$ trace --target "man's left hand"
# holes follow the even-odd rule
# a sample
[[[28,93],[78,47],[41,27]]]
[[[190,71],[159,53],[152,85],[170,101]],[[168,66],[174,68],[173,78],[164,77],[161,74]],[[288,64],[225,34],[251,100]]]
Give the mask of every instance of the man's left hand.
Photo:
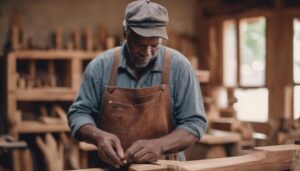
[[[154,139],[150,140],[139,140],[133,143],[130,148],[127,149],[125,153],[125,159],[130,163],[149,163],[157,161],[159,157],[162,153],[163,151],[162,147],[162,143],[157,139]]]

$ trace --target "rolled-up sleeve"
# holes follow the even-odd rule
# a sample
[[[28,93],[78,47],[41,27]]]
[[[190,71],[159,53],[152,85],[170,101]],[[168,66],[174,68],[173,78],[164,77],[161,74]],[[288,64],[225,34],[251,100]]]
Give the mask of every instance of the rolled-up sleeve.
[[[100,91],[102,86],[100,81],[99,80],[99,75],[95,76],[94,71],[94,65],[90,63],[87,67],[83,75],[83,76],[78,94],[73,103],[70,107],[68,113],[68,123],[71,130],[71,136],[76,139],[75,134],[79,129],[82,126],[87,124],[91,124],[95,125],[95,118],[97,117],[96,114],[99,113],[100,99],[101,93]]]
[[[173,73],[175,78],[173,84],[174,85],[173,90],[174,116],[176,127],[176,129],[183,129],[187,131],[200,138],[202,137],[206,130],[207,126],[207,120],[203,103],[203,100],[200,88],[200,85],[198,81],[195,73],[190,63],[185,59],[175,60],[175,68]]]

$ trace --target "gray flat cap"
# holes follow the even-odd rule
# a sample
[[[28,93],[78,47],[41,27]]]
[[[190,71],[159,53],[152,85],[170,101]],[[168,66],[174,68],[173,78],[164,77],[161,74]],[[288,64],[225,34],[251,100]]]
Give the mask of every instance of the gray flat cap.
[[[137,0],[135,1],[130,3],[127,7],[125,13],[125,17],[124,24],[126,24],[135,32],[140,35],[144,37],[160,37],[166,39],[168,39],[166,28],[169,19],[168,16],[168,12],[166,8],[156,3],[152,2],[149,0]]]

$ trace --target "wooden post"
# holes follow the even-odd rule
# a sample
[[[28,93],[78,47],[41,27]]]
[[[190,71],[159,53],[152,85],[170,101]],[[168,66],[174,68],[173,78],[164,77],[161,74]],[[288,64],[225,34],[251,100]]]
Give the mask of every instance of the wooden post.
[[[12,35],[11,39],[12,45],[12,49],[15,51],[20,50],[21,45],[20,40],[21,31],[19,27],[15,25],[13,25],[12,28],[12,33],[11,37]]]
[[[77,29],[73,32],[73,36],[74,48],[76,50],[80,50],[81,48],[81,33],[79,29]]]
[[[106,41],[108,36],[108,32],[106,27],[104,25],[100,25],[98,31],[97,38],[98,48],[99,50],[103,50],[107,49],[106,45]]]
[[[45,141],[44,141],[39,137],[36,138],[36,142],[44,157],[46,165],[47,170],[49,171],[53,171],[64,170],[63,153],[63,143],[59,141],[57,143],[55,140],[53,136],[49,133],[48,132],[45,136]]]
[[[89,51],[93,51],[94,46],[93,35],[91,28],[86,28],[85,32],[85,36],[86,50]]]

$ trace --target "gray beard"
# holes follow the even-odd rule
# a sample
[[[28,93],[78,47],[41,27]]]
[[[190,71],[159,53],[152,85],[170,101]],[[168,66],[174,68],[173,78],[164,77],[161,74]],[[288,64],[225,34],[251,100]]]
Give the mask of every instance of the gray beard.
[[[143,68],[146,67],[149,63],[155,59],[155,57],[152,56],[152,57],[149,57],[149,59],[147,59],[147,62],[145,64],[136,64],[135,62],[134,64],[136,68],[139,68],[140,69],[140,68]],[[148,58],[148,57],[147,58]]]

